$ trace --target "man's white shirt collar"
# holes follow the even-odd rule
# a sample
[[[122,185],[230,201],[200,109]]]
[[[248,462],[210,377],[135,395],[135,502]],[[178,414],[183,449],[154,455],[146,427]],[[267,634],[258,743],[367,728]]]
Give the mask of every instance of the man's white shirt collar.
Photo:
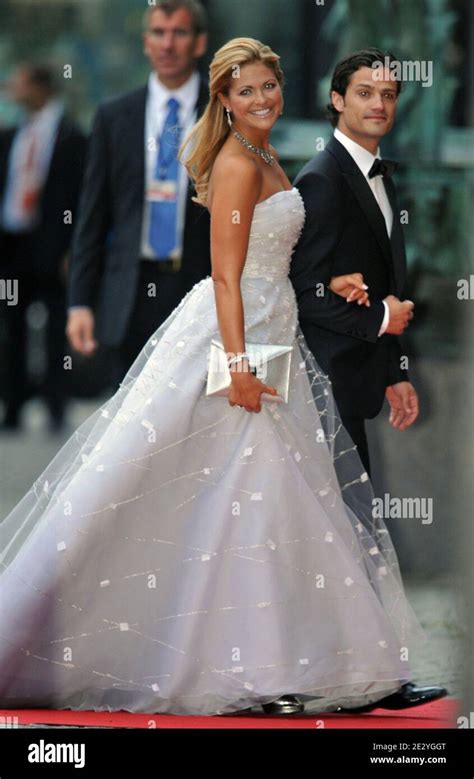
[[[42,108],[28,116],[23,125],[25,128],[27,125],[39,128],[49,128],[59,121],[64,111],[64,101],[60,98],[51,98]]]
[[[187,111],[194,109],[199,91],[199,84],[200,80],[199,73],[195,70],[186,82],[176,89],[172,90],[163,85],[154,71],[149,74],[148,85],[150,96],[158,110],[166,110],[168,101],[172,97],[179,101],[181,108]]]
[[[343,133],[336,127],[334,131],[334,136],[346,149],[352,157],[365,177],[367,177],[375,159],[380,158],[380,148],[377,149],[376,155],[374,155],[366,149],[358,144]]]

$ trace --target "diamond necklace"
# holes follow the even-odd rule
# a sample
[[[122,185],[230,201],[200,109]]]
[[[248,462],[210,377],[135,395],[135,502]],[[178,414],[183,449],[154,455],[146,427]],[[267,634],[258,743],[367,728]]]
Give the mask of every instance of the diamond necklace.
[[[257,154],[269,165],[273,165],[275,159],[271,153],[266,150],[256,146],[250,142],[242,135],[238,131],[234,130],[233,134],[239,142],[249,150]]]

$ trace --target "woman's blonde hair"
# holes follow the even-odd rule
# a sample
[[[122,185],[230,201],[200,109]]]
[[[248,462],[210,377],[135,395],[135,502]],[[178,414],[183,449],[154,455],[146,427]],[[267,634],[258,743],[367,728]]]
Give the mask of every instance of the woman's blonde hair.
[[[209,68],[209,85],[210,99],[203,114],[191,131],[183,141],[177,156],[183,161],[194,184],[197,195],[191,199],[195,202],[206,207],[209,180],[214,162],[231,129],[228,124],[224,107],[218,97],[218,92],[227,95],[235,73],[239,74],[239,67],[250,63],[259,62],[270,67],[274,72],[278,82],[283,88],[284,78],[279,62],[279,56],[268,46],[253,38],[239,37],[229,41],[216,52]],[[185,150],[190,151],[184,160]]]

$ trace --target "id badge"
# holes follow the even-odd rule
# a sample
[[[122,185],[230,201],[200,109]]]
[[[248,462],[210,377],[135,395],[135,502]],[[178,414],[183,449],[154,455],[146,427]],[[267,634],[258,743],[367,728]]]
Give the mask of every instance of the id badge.
[[[177,199],[177,182],[174,180],[164,180],[154,179],[150,184],[147,190],[147,200],[155,202],[175,202]]]

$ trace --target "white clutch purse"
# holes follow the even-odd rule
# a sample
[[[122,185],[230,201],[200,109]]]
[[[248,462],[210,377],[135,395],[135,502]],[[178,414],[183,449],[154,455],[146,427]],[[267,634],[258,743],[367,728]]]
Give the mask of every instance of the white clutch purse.
[[[274,396],[267,393],[261,393],[261,400],[283,403],[288,403],[289,383],[292,346],[267,344],[255,344],[247,343],[245,351],[249,358],[249,368],[261,381],[277,390],[278,395]],[[231,380],[231,376],[224,347],[220,342],[213,340],[211,342],[206,392],[207,397],[228,395]]]

